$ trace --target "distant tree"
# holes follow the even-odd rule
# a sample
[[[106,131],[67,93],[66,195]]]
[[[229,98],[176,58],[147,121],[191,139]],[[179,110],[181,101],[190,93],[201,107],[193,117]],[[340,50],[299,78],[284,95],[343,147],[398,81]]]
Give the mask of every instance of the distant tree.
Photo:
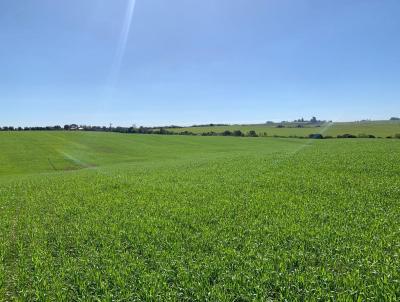
[[[235,136],[244,136],[244,135],[241,130],[236,130],[234,131],[233,131],[232,135]]]
[[[258,136],[256,132],[257,131],[251,130],[247,133],[247,136],[252,137],[257,137]]]
[[[375,138],[375,136],[370,134],[360,133],[362,134],[358,134],[358,138]]]
[[[391,117],[390,120],[393,121],[399,121],[400,119],[399,117]]]
[[[318,122],[316,117],[313,116],[310,121],[312,123],[317,123]]]
[[[345,134],[341,135],[338,135],[337,138],[356,138],[356,136],[351,134]]]
[[[228,130],[224,130],[226,131],[222,132],[222,135],[225,136],[231,136],[232,134],[232,132]]]
[[[394,138],[399,139],[400,139],[400,133],[396,133],[394,136]]]
[[[181,132],[180,131],[179,135],[197,135],[194,133],[186,130]]]
[[[314,139],[323,139],[323,135],[321,134],[311,134],[310,133],[309,138]]]
[[[277,128],[285,128],[285,126],[281,124],[280,124],[275,127]]]
[[[140,126],[138,130],[138,133],[140,133],[144,134],[146,131],[144,127],[142,126]]]
[[[153,134],[169,135],[174,134],[174,133],[169,131],[162,127],[158,130],[151,131],[153,132]]]
[[[132,127],[129,128],[128,133],[137,133],[137,128],[132,126]]]

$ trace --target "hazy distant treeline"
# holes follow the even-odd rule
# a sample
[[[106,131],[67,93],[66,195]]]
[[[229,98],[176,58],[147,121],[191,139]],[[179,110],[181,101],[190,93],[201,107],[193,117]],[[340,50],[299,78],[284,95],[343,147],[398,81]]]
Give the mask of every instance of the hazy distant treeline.
[[[369,134],[364,134],[364,133],[356,135],[352,134],[343,134],[335,136],[335,137],[327,135],[325,136],[319,133],[311,134],[305,136],[293,135],[270,135],[266,132],[257,133],[254,129],[247,132],[244,132],[240,130],[232,130],[234,131],[227,130],[220,132],[215,132],[211,131],[200,133],[196,133],[186,130],[180,132],[176,130],[180,127],[170,127],[166,128],[162,127],[131,127],[93,126],[70,124],[62,127],[58,125],[54,126],[36,127],[15,127],[11,126],[7,127],[0,127],[0,131],[86,131],[109,132],[132,134],[144,134],[167,135],[182,135],[205,136],[223,136],[246,137],[262,137],[291,138],[303,138],[320,139],[343,138],[382,138]],[[400,132],[391,136],[387,136],[384,138],[395,138],[400,139]],[[169,129],[176,129],[173,131],[167,130]]]

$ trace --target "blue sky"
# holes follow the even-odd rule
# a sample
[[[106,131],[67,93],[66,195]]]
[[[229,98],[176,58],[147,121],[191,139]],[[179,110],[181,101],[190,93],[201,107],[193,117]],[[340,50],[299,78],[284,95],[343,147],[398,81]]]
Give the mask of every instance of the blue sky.
[[[312,116],[339,121],[366,119],[386,119],[400,114],[400,0],[141,0],[71,0],[65,1],[43,0],[1,0],[0,8],[0,125],[46,125],[72,123],[130,125],[154,125],[207,123],[211,122],[244,123],[287,120]]]

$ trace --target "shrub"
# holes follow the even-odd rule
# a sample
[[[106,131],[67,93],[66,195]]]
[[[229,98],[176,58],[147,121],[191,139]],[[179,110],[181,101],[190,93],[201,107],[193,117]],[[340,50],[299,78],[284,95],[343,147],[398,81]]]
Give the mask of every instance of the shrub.
[[[360,133],[362,134],[358,134],[358,138],[375,138],[375,136],[370,134]]]
[[[231,136],[232,134],[232,132],[228,130],[224,130],[226,131],[222,132],[222,136]]]
[[[400,133],[396,133],[394,136],[394,138],[399,139],[400,139]]]
[[[212,131],[210,132],[205,132],[201,133],[201,136],[213,136],[218,135],[218,134]]]
[[[166,135],[170,135],[174,134],[174,133],[167,130],[163,128],[158,129],[160,130],[150,130],[147,132],[145,133],[153,134]],[[118,131],[118,128],[116,132],[124,132],[122,131]]]
[[[178,134],[183,135],[195,135],[195,133],[191,132],[186,130],[186,131],[181,132]]]
[[[247,136],[252,137],[258,137],[257,133],[253,130],[250,130],[247,134]]]
[[[356,138],[356,136],[351,134],[345,134],[341,135],[338,135],[337,138]]]
[[[324,138],[322,134],[311,134],[310,133],[309,138],[314,139],[323,139]]]
[[[244,136],[244,135],[240,130],[236,130],[234,131],[233,131],[232,135],[235,136]]]

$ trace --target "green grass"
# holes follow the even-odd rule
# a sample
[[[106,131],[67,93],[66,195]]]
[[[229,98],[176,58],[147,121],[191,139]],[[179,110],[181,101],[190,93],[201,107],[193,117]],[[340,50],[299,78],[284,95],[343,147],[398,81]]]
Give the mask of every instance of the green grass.
[[[202,127],[193,127],[169,129],[171,131],[178,132],[189,131],[195,133],[213,132],[220,133],[226,130],[234,131],[235,130],[240,130],[245,133],[251,130],[253,130],[260,135],[266,132],[268,136],[272,136],[276,135],[281,136],[307,136],[311,134],[319,133],[336,137],[337,135],[348,134],[358,135],[361,134],[370,134],[379,137],[393,136],[397,133],[400,133],[400,121],[373,121],[369,122],[359,122],[337,123],[328,123],[324,124],[319,127],[308,125],[303,128],[296,128],[297,123],[288,124],[285,128],[277,128],[276,125],[261,124],[249,125],[234,125],[224,126]]]
[[[345,140],[309,140],[258,138],[129,135],[102,133],[27,132],[22,133],[0,133],[0,300],[45,301],[255,301],[281,300],[398,301],[400,297],[400,227],[400,140],[349,139]]]

